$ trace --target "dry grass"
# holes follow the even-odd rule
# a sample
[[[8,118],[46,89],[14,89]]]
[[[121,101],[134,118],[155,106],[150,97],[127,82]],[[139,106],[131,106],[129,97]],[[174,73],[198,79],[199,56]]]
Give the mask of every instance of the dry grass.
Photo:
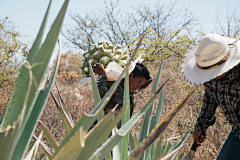
[[[63,82],[58,79],[57,82],[61,95],[75,123],[84,113],[89,113],[93,108],[93,97],[90,91],[80,86],[75,82],[67,83]],[[183,108],[174,119],[165,131],[164,140],[172,137],[183,136],[186,131],[193,130],[194,125],[201,108],[203,93],[203,86],[198,86],[197,90],[187,102]],[[198,148],[195,158],[195,160],[210,160],[215,159],[230,130],[230,127],[225,118],[221,110],[217,110],[217,119],[215,124],[207,130],[207,134],[208,138],[202,146]],[[163,117],[185,97],[192,88],[183,79],[180,73],[177,72],[173,74],[169,72],[165,72],[164,77],[172,79],[167,84],[165,88],[164,103],[161,117]],[[49,96],[47,103],[41,117],[44,123],[48,126],[52,133],[59,142],[67,135],[66,131],[57,112],[57,110],[52,98]],[[148,88],[137,94],[135,99],[136,107],[133,113],[135,113],[143,106],[150,96],[151,90],[153,83]],[[0,89],[0,116],[5,105],[7,101],[10,97],[13,87],[10,85]],[[143,118],[132,128],[132,133],[138,134]],[[149,64],[148,67],[155,78],[158,67],[155,67],[156,64]],[[184,150],[189,151],[193,142],[191,134],[187,140],[187,144]],[[163,71],[170,71],[170,65],[163,65]],[[55,95],[57,94],[56,87],[53,85],[52,91]],[[39,134],[39,129],[37,128],[35,133]],[[156,111],[156,104],[153,113],[153,116]],[[162,82],[162,77],[160,80],[160,85]],[[155,102],[157,105],[158,101]],[[176,139],[180,140],[181,138]]]

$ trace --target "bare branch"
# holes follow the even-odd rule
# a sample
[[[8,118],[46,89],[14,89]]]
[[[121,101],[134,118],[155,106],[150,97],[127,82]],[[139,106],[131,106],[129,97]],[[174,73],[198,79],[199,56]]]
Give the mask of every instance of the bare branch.
[[[117,0],[116,2],[107,3],[106,1],[104,2],[105,6],[92,13],[87,13],[84,17],[77,14],[70,14],[70,18],[75,22],[76,26],[67,27],[64,31],[63,35],[72,45],[85,50],[89,47],[95,42],[102,40],[113,42],[123,45],[133,44],[136,41],[132,40],[135,38],[137,39],[142,32],[147,28],[151,28],[153,30],[152,35],[156,34],[158,39],[167,38],[170,42],[180,31],[173,36],[168,36],[171,31],[176,31],[180,28],[188,27],[189,31],[196,25],[197,18],[196,20],[190,11],[186,8],[181,10],[176,8],[178,2],[177,0],[161,5],[160,3],[156,3],[152,5],[146,5],[132,6],[133,10],[127,14],[124,10],[118,8],[121,1]],[[132,49],[128,46],[128,52]]]

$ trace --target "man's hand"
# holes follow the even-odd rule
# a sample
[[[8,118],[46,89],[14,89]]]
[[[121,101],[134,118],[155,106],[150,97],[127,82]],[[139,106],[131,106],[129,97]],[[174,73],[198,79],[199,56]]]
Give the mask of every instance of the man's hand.
[[[193,135],[194,142],[195,140],[200,147],[201,143],[203,143],[206,138],[207,140],[207,137],[203,135],[200,134],[202,133],[196,130],[194,130]]]
[[[96,63],[93,67],[94,70],[96,74],[101,75],[106,75],[105,68],[104,70],[103,64],[99,63]]]

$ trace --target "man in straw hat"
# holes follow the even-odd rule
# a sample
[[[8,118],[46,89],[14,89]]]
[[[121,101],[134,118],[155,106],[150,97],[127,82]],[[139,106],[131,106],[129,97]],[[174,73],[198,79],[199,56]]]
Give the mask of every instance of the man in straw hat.
[[[198,85],[204,83],[205,88],[205,92],[204,96],[202,109],[196,122],[195,129],[193,133],[193,139],[200,145],[207,138],[200,133],[205,133],[211,122],[214,118],[217,106],[220,106],[232,127],[232,129],[227,138],[218,155],[217,160],[235,160],[240,159],[240,84],[239,80],[240,76],[240,69],[238,69],[240,60],[240,44],[239,39],[233,36],[225,35],[210,34],[205,36],[202,40],[193,45],[187,50],[183,59],[182,70],[183,75],[186,81],[192,84]]]

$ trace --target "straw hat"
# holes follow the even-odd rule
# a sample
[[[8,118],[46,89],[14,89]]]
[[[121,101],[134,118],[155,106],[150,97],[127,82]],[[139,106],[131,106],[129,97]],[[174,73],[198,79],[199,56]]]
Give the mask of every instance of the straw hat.
[[[204,83],[213,79],[223,74],[230,70],[240,62],[240,43],[236,37],[228,35],[208,34],[201,40],[191,46],[186,52],[183,59],[182,66],[182,73],[186,81],[190,83],[195,85]]]

